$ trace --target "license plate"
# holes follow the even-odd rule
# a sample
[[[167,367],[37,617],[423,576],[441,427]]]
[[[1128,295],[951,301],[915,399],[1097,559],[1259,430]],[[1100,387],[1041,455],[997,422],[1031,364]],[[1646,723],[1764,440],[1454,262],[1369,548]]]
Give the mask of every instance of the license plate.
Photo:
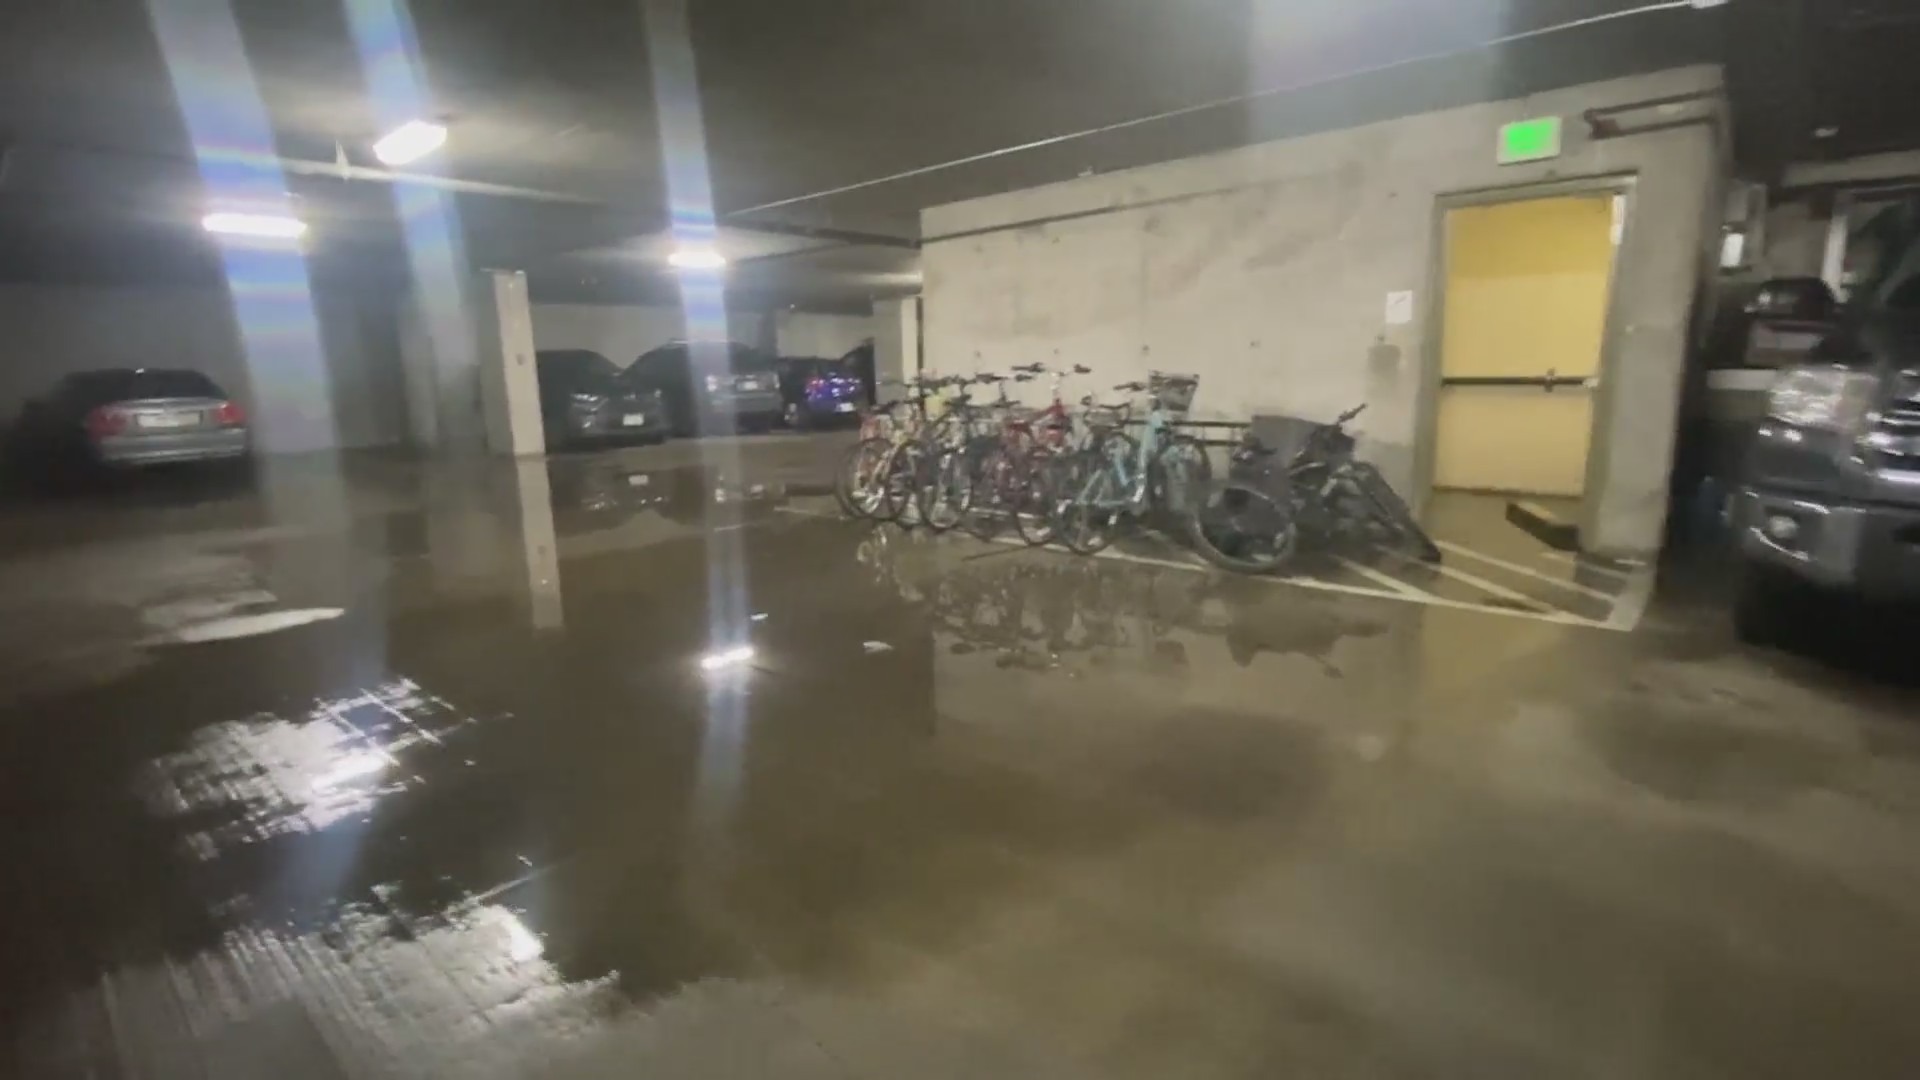
[[[137,415],[137,426],[147,429],[175,429],[199,425],[200,418],[198,413],[148,413]]]
[[[650,486],[651,479],[650,474],[632,474],[627,477],[627,482],[630,487],[646,487]]]
[[[760,381],[753,379],[741,379],[737,385],[738,389],[744,391],[756,391],[763,388]]]
[[[852,413],[855,409],[855,404],[848,402],[842,402],[835,405],[835,411],[841,413]]]
[[[646,425],[647,421],[647,417],[643,414],[627,414],[622,417],[622,425],[629,427],[641,427]]]

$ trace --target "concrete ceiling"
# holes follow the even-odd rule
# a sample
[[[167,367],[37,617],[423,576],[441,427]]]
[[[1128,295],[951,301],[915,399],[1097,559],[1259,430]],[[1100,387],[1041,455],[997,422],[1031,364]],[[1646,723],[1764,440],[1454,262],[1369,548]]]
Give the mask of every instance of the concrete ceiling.
[[[470,261],[531,268],[543,294],[618,298],[672,287],[648,262],[620,255],[708,193],[725,226],[804,239],[733,267],[735,287],[791,302],[837,307],[912,288],[917,211],[927,205],[1293,134],[1720,56],[1724,25],[1763,0],[1740,0],[1720,11],[1667,10],[1476,51],[1481,42],[1639,6],[1637,0],[854,0],[694,0],[690,27],[677,23],[670,0],[407,0],[403,0],[38,0],[0,5],[0,274],[11,276],[218,272],[193,224],[207,197],[194,152],[225,141],[297,163],[286,181],[314,226],[315,265],[377,263],[404,277],[406,241],[390,183],[329,175],[312,162],[375,166],[368,147],[383,130],[422,111],[446,120],[453,137],[421,170],[494,189],[442,195]],[[1206,102],[1218,106],[874,185],[872,180],[1058,135],[1101,128]],[[700,158],[697,135],[704,136],[706,176],[677,171]],[[259,108],[265,120],[250,131],[243,106]],[[682,190],[668,197],[669,162]],[[1300,88],[1236,102],[1257,90]]]
[[[1729,24],[1727,79],[1735,107],[1737,141],[1743,166],[1756,177],[1771,178],[1788,164],[1920,148],[1920,63],[1920,4],[1912,0],[1782,0],[1760,4],[1748,0]]]

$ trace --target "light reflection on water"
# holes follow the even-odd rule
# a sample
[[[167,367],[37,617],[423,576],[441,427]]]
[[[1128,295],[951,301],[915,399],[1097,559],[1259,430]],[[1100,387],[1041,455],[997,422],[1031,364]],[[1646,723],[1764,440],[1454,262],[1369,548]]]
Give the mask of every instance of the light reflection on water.
[[[297,719],[267,713],[201,728],[187,749],[154,761],[142,792],[151,808],[166,817],[218,813],[222,823],[190,833],[185,842],[203,858],[211,858],[222,848],[286,834],[317,831],[368,812],[380,798],[420,782],[420,776],[406,768],[405,754],[421,744],[440,746],[477,721],[404,677],[343,697],[316,701]]]

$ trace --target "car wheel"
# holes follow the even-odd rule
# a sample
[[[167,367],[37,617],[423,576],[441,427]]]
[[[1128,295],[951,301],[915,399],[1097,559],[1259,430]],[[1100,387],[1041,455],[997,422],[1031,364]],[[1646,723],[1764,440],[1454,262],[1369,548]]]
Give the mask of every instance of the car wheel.
[[[1777,645],[1790,641],[1796,628],[1806,617],[1806,609],[1813,598],[1813,590],[1798,579],[1776,568],[1750,560],[1744,560],[1739,570],[1733,614],[1735,633],[1741,641],[1756,645]]]

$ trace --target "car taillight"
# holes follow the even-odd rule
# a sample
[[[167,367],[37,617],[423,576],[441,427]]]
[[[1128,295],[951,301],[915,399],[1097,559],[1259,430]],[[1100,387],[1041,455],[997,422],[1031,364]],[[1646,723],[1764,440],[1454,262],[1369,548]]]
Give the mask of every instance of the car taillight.
[[[237,403],[230,401],[224,401],[215,412],[215,419],[221,425],[227,427],[234,427],[243,426],[246,422],[245,412]]]
[[[94,409],[87,413],[84,419],[85,430],[91,437],[99,437],[117,435],[125,430],[129,421],[129,415],[125,410],[112,406],[103,406]]]
[[[809,379],[806,385],[806,390],[809,395],[816,394],[825,386],[825,380],[819,377],[814,377]]]

